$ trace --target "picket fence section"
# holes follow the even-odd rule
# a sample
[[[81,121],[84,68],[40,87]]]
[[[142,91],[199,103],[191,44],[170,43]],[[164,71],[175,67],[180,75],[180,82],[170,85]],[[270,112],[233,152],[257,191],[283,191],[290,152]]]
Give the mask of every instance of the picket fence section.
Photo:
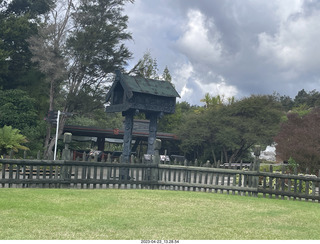
[[[109,157],[101,162],[95,160],[91,161],[51,160],[17,159],[0,159],[0,187],[16,187],[69,188],[79,188],[83,189],[104,188],[139,189],[158,189],[192,191],[196,191],[220,193],[254,196],[260,194],[264,197],[284,199],[300,200],[320,202],[319,187],[320,181],[320,177],[310,175],[286,174],[284,171],[280,172],[273,172],[271,165],[270,172],[260,172],[258,162],[251,164],[250,168],[236,167],[213,168],[211,165],[207,164],[200,166],[191,165],[186,162],[170,164],[166,164],[158,159],[150,160],[138,160],[132,158],[131,163],[125,163],[113,161]]]

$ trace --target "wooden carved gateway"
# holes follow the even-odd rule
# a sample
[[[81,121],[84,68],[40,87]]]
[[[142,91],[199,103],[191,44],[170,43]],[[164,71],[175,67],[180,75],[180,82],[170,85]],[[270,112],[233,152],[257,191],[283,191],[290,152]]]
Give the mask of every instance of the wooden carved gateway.
[[[171,114],[175,112],[176,97],[180,97],[176,90],[170,82],[161,80],[147,79],[140,76],[131,76],[123,74],[120,71],[116,71],[116,78],[111,88],[107,94],[106,101],[111,104],[106,108],[106,112],[122,112],[122,115],[125,116],[125,125],[123,154],[123,158],[125,161],[129,161],[131,150],[132,133],[133,123],[133,116],[141,112],[145,113],[148,120],[150,120],[149,129],[148,145],[147,154],[154,154],[154,144],[156,139],[157,127],[157,119],[161,117],[165,114]]]

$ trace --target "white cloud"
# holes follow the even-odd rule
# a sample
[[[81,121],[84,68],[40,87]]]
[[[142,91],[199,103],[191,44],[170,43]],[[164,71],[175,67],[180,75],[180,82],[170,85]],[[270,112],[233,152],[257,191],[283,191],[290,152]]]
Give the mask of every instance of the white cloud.
[[[202,79],[198,74],[194,72],[194,68],[190,62],[180,65],[176,64],[178,68],[174,70],[173,77],[173,81],[175,86],[177,90],[180,94],[180,101],[187,101],[192,104],[201,105],[200,100],[208,93],[212,96],[221,95],[226,99],[237,95],[238,91],[236,87],[231,85],[228,85],[224,78],[220,75],[216,75],[212,72],[208,73],[207,77],[210,77],[211,82],[204,83]]]
[[[179,100],[183,101],[187,101],[191,99],[192,98],[193,90],[187,87],[187,85],[185,84],[182,89],[181,92],[181,96],[180,94],[181,98]]]
[[[228,84],[221,74],[214,74],[214,66],[219,65],[221,66],[223,61],[223,46],[221,40],[221,35],[214,23],[213,19],[207,18],[198,10],[192,9],[187,12],[186,24],[182,29],[182,33],[176,44],[179,51],[185,55],[187,62],[182,65],[177,65],[178,68],[174,70],[173,80],[177,81],[176,88],[181,92],[181,101],[188,101],[194,104],[201,104],[200,100],[208,93],[213,96],[218,95],[223,95],[227,98],[237,95],[237,88]]]
[[[287,13],[287,18],[282,20],[279,26],[279,29],[277,34],[273,36],[262,32],[259,36],[259,45],[257,50],[258,54],[265,57],[270,62],[274,62],[281,70],[288,70],[284,73],[289,73],[288,79],[297,78],[302,72],[312,72],[318,69],[320,58],[320,47],[319,43],[320,35],[320,11],[313,11],[311,15],[305,15],[301,8],[295,7],[291,15]]]
[[[187,16],[187,22],[183,35],[178,39],[177,44],[180,50],[187,56],[191,59],[196,62],[219,62],[221,59],[223,48],[220,40],[221,38],[219,31],[216,29],[213,19],[208,19],[206,20],[204,15],[198,10],[189,10]],[[209,37],[209,30],[214,30],[215,34]]]
[[[200,81],[202,80],[196,79],[195,82],[197,84],[201,91],[202,97],[203,98],[206,93],[208,93],[212,96],[220,95],[226,99],[237,95],[238,93],[236,86],[228,85],[225,80],[222,76],[216,76],[216,80],[211,81],[213,82],[207,83],[205,84]]]
[[[191,77],[192,77],[193,69],[192,65],[189,63],[185,63],[183,64],[176,64],[176,67],[172,75],[172,80],[174,84],[176,89],[180,94],[180,100],[182,101],[186,101],[192,98],[193,91],[189,86],[188,88],[188,83]]]

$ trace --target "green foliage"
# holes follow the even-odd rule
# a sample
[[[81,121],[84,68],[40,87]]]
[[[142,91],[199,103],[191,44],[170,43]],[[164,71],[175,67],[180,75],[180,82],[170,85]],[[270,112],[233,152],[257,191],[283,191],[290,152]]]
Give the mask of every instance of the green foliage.
[[[280,99],[280,101],[285,111],[287,111],[291,110],[294,105],[294,101],[288,96],[281,96]]]
[[[209,128],[208,123],[203,116],[199,116],[197,113],[192,113],[187,116],[185,120],[181,125],[178,131],[178,135],[181,140],[181,146],[180,144],[181,149],[185,154],[189,160],[192,159],[192,160],[196,159],[200,159],[203,154],[205,148],[210,136]]]
[[[12,150],[17,153],[19,149],[24,150],[28,150],[28,148],[22,144],[26,143],[27,141],[26,137],[21,134],[20,135],[20,130],[16,129],[13,129],[12,126],[7,126],[5,125],[4,127],[0,128],[0,153],[3,154],[7,154]]]
[[[295,107],[294,106],[290,112],[291,113],[295,113],[299,115],[301,117],[302,117],[306,115],[311,112],[312,108],[311,110],[310,108],[307,104],[303,103],[304,104],[301,104]]]
[[[32,127],[37,125],[38,116],[36,111],[35,106],[36,101],[27,94],[27,92],[20,90],[17,89],[13,90],[6,90],[4,91],[0,90],[0,98],[1,96],[0,105],[0,125],[1,127],[5,125],[10,125],[21,130],[27,127]]]
[[[288,160],[288,164],[292,172],[294,172],[294,170],[298,168],[299,165],[291,156]]]
[[[217,109],[222,106],[223,106],[223,97],[219,96],[221,95],[213,96],[212,96],[208,93],[206,93],[204,98],[199,101],[206,103],[205,104],[205,108],[210,108]]]
[[[134,71],[139,75],[146,78],[155,79],[159,79],[158,70],[157,60],[154,58],[152,58],[150,51],[147,51],[143,56],[138,62],[134,69],[136,69]]]
[[[264,146],[270,145],[273,141],[273,137],[277,134],[279,127],[281,115],[281,105],[271,96],[252,96],[238,101],[234,101],[228,104],[220,103],[218,98],[214,100],[215,106],[211,105],[211,97],[207,96],[209,99],[207,103],[209,105],[206,109],[198,110],[194,113],[189,115],[179,129],[178,134],[182,141],[181,148],[186,154],[199,156],[206,151],[211,153],[215,162],[221,154],[224,162],[235,161],[248,157],[251,147],[256,144]],[[210,160],[211,158],[205,158]]]
[[[184,117],[193,110],[193,108],[189,103],[185,102],[177,102],[176,105],[174,114],[170,114],[164,115],[164,117],[159,120],[158,129],[159,131],[164,132],[172,133],[176,133],[178,129],[184,121]]]
[[[163,80],[170,82],[172,81],[172,78],[169,70],[167,66],[166,66],[163,72],[162,77]]]
[[[0,5],[0,61],[6,63],[0,70],[0,87],[7,89],[14,89],[20,87],[25,87],[29,86],[29,82],[25,78],[29,72],[33,72],[34,65],[31,61],[32,54],[31,54],[27,40],[29,38],[37,33],[37,26],[40,22],[40,16],[49,10],[52,0],[38,0],[34,1],[28,0],[15,0],[7,2],[1,0]]]
[[[270,165],[268,164],[261,164],[260,167],[260,172],[270,172]],[[281,172],[283,167],[283,165],[273,165],[273,171],[277,171]]]
[[[123,118],[121,114],[122,113],[108,113],[108,115],[105,111],[101,110],[94,110],[96,111],[90,115],[92,116],[83,115],[79,114],[72,117],[68,119],[67,124],[74,125],[85,126],[101,128],[122,128],[123,124]]]
[[[169,82],[173,81],[169,70],[167,65],[163,71],[162,76],[159,73],[158,65],[157,63],[157,59],[152,57],[151,53],[149,50],[145,52],[143,56],[132,69],[129,73],[134,73],[145,78],[160,80],[164,80]]]
[[[303,89],[298,92],[294,99],[294,107],[299,107],[300,105],[304,105],[308,108],[318,107],[320,104],[320,94],[318,91],[314,90],[307,92]]]
[[[127,60],[131,58],[132,54],[125,46],[123,42],[131,39],[131,35],[127,30],[128,16],[123,14],[123,7],[126,1],[124,0],[102,1],[91,1],[81,0],[77,6],[73,11],[71,17],[74,28],[66,35],[67,40],[64,47],[61,42],[61,46],[66,48],[58,51],[64,54],[71,68],[67,70],[67,77],[65,95],[66,99],[63,100],[63,107],[70,112],[75,112],[83,114],[89,113],[96,109],[104,109],[105,95],[113,78],[112,74],[116,69],[120,69],[127,64]]]
[[[43,76],[39,70],[37,70],[36,65],[31,62],[32,56],[29,47],[28,40],[31,36],[36,34],[38,30],[38,24],[40,24],[40,18],[44,13],[48,11],[52,3],[51,0],[15,0],[11,1],[0,1],[0,85],[0,89],[21,89],[28,92],[29,97],[36,98],[38,113],[43,115],[47,102],[44,98],[45,94],[43,91]],[[13,127],[18,128],[14,124]]]
[[[27,138],[30,143],[29,145],[30,153],[33,157],[36,155],[38,151],[43,149],[43,139],[44,139],[46,123],[41,119],[39,117],[39,113],[42,109],[37,108],[37,101],[29,96],[27,92],[17,89],[12,90],[0,90],[0,97],[2,98],[0,101],[0,127],[7,125],[9,125],[20,130],[23,135]]]
[[[53,0],[12,0],[8,5],[6,11],[6,12],[13,13],[18,14],[16,15],[29,14],[31,18],[37,18],[37,16],[45,13],[50,10],[50,6],[53,4]]]
[[[44,19],[47,20],[39,28],[38,35],[34,35],[28,39],[33,56],[32,60],[39,64],[39,69],[46,75],[46,82],[47,94],[49,94],[49,110],[55,110],[59,109],[63,112],[71,112],[86,118],[99,120],[95,124],[102,124],[101,116],[92,115],[98,111],[104,111],[105,95],[108,90],[113,79],[113,72],[117,69],[123,70],[123,68],[132,55],[123,42],[131,40],[131,34],[127,30],[128,17],[123,12],[125,3],[129,0],[95,1],[97,0],[81,0],[79,1],[64,1],[64,5],[57,4]],[[55,140],[50,140],[50,132],[48,127],[48,132],[45,141],[45,155],[48,155],[52,150]],[[64,115],[61,117],[60,128],[63,128],[65,121]]]
[[[73,16],[75,23],[75,27],[67,41],[67,47],[70,55],[82,66],[86,67],[84,75],[91,75],[88,78],[92,81],[100,79],[102,74],[103,75],[114,72],[114,70],[127,64],[126,62],[132,55],[122,42],[131,39],[131,34],[126,31],[127,26],[128,16],[123,15],[123,6],[126,1],[124,0],[102,1],[91,1],[81,0],[79,6],[76,10]],[[81,69],[76,71],[78,72],[82,71]]]
[[[29,150],[28,155],[33,157],[36,158],[38,151],[42,152],[43,150],[43,143],[45,136],[47,123],[43,120],[38,120],[36,125],[31,127],[26,127],[20,132],[27,138],[28,142],[28,146]],[[22,156],[22,152],[18,152],[20,153],[18,154]]]

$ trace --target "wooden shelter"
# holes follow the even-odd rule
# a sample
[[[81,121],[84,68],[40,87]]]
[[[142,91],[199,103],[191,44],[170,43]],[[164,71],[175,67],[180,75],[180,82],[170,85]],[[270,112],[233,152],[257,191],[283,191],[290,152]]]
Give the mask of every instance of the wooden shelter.
[[[106,108],[106,112],[122,112],[122,115],[125,116],[124,140],[123,155],[124,160],[129,160],[131,152],[131,146],[133,122],[134,115],[143,112],[150,121],[149,128],[148,147],[147,154],[154,154],[154,144],[156,139],[157,125],[157,119],[161,117],[164,114],[171,114],[175,112],[176,97],[180,97],[176,90],[170,82],[161,80],[147,79],[140,76],[132,76],[120,73],[122,72],[116,70],[116,75],[115,80],[111,88],[107,94],[106,101],[110,103]]]

